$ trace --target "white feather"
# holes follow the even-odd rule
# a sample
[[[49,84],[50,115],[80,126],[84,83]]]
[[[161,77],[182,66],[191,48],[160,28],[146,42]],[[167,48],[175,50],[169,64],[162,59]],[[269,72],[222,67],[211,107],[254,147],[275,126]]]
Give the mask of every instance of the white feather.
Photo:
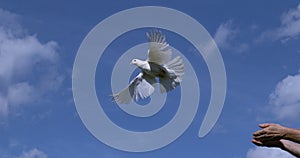
[[[165,36],[161,32],[157,30],[153,30],[147,34],[150,45],[150,49],[148,51],[148,57],[147,61],[136,59],[134,59],[130,62],[140,68],[143,71],[133,79],[127,87],[119,92],[120,93],[113,94],[113,99],[120,104],[129,104],[133,98],[136,102],[140,98],[144,99],[150,96],[154,91],[155,87],[153,85],[157,82],[154,77],[159,77],[160,87],[161,92],[164,93],[172,90],[181,83],[183,78],[184,72],[184,64],[182,58],[178,56],[172,60],[171,59],[172,52],[167,43]]]
[[[154,88],[153,84],[156,82],[154,78],[149,76],[142,73],[140,73],[130,82],[129,86],[119,92],[120,93],[113,94],[113,100],[120,104],[129,104],[133,98],[136,100],[138,100],[140,96],[143,99],[148,97],[149,96],[154,92]]]
[[[150,46],[150,48],[148,51],[148,61],[151,62],[155,63],[159,65],[165,64],[170,61],[172,54],[172,52],[170,48],[169,49],[169,44],[167,44],[165,36],[159,31],[158,30],[154,30],[148,33],[147,34]]]

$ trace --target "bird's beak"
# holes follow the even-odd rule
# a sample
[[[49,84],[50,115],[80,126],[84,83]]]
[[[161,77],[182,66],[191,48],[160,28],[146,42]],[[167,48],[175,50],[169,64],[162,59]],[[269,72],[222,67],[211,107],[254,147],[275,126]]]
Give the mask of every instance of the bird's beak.
[[[131,60],[130,64],[133,65],[133,62]]]

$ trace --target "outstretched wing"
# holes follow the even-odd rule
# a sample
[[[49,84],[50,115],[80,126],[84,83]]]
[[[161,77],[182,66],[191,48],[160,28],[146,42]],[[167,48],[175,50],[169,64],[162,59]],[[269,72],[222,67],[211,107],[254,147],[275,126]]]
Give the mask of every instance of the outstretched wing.
[[[147,35],[150,46],[150,48],[148,51],[148,61],[151,62],[161,65],[166,64],[171,59],[172,53],[171,48],[170,50],[169,45],[166,41],[166,37],[158,30],[153,30],[151,31],[146,33]]]
[[[160,89],[162,93],[165,93],[172,90],[182,82],[184,73],[184,64],[182,58],[179,56],[178,56],[172,60],[165,65],[164,68],[167,70],[168,74],[168,75],[164,77],[159,79],[160,85]]]
[[[119,92],[120,93],[113,94],[113,100],[120,104],[128,104],[130,103],[132,98],[136,100],[136,102],[139,98],[139,97],[143,99],[148,97],[149,96],[154,92],[154,88],[153,84],[156,82],[155,78],[152,77],[148,75],[141,73],[130,82],[129,86]]]

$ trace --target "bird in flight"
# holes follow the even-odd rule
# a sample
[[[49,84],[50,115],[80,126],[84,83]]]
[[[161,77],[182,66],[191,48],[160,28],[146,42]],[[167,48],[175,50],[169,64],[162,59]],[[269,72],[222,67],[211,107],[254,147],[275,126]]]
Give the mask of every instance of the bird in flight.
[[[132,59],[131,64],[136,65],[141,71],[130,83],[128,86],[119,92],[113,95],[113,100],[120,104],[129,104],[133,98],[137,102],[139,98],[143,99],[148,97],[154,92],[155,88],[156,78],[160,79],[159,80],[161,93],[165,93],[172,90],[181,83],[183,78],[184,72],[184,64],[182,58],[178,56],[171,60],[172,52],[169,45],[166,41],[166,37],[158,30],[152,30],[146,33],[149,42],[148,59],[144,61],[139,59]]]

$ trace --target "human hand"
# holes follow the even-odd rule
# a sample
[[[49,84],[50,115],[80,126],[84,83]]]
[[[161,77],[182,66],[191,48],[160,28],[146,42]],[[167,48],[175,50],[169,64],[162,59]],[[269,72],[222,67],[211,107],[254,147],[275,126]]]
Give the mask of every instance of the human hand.
[[[273,124],[267,123],[269,124],[262,124],[258,125],[263,129],[257,131],[253,133],[253,137],[252,142],[253,143],[258,146],[275,147],[277,147],[290,153],[296,157],[300,157],[300,130],[285,127],[278,124]]]
[[[275,142],[280,140],[281,139],[285,137],[286,133],[286,127],[284,127],[278,124],[273,124],[268,123],[264,124],[260,124],[259,127],[263,128],[262,129],[257,131],[254,133],[253,134],[253,139],[257,141],[255,141],[256,143],[261,142],[271,142],[275,141]]]
[[[271,140],[267,141],[261,141],[254,139],[253,138],[252,143],[253,143],[258,146],[273,147],[277,147],[283,149],[284,147],[282,140],[277,140],[269,141]]]

